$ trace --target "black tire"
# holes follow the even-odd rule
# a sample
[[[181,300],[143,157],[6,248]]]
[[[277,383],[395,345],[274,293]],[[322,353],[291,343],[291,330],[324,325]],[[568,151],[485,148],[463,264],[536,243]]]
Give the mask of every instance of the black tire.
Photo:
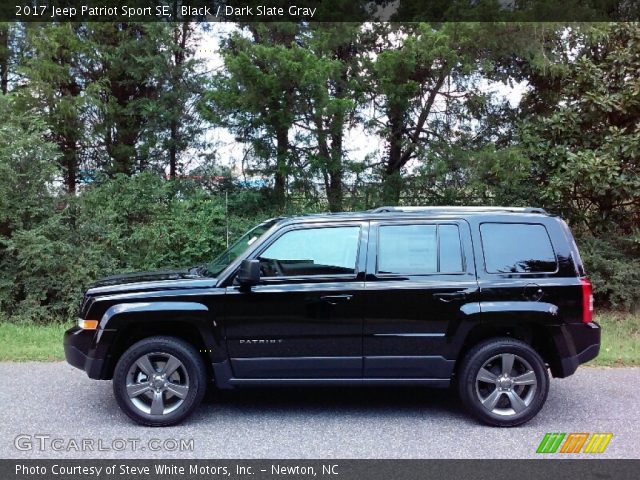
[[[464,358],[458,372],[458,391],[464,405],[471,414],[486,424],[501,427],[511,427],[520,425],[530,420],[540,411],[546,400],[549,388],[549,377],[545,363],[538,353],[526,343],[512,338],[494,338],[482,342],[472,348]],[[512,367],[507,367],[513,358]],[[505,375],[506,369],[510,372]]]
[[[157,427],[173,425],[180,422],[193,413],[204,397],[207,386],[207,372],[202,358],[191,344],[180,339],[166,336],[156,336],[141,340],[125,351],[118,361],[113,376],[113,388],[115,397],[121,409],[132,419],[141,425]],[[128,391],[137,386],[144,390],[142,394],[132,393],[131,398]],[[177,364],[180,365],[167,377],[167,371]],[[153,368],[153,376],[154,380],[144,371]],[[143,359],[150,361],[148,365]],[[150,411],[143,411],[146,407]],[[145,368],[139,366],[144,364]]]

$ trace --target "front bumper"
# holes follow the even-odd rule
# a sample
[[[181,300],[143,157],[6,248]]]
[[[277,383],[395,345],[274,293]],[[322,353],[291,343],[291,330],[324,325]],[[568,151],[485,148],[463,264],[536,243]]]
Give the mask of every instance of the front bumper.
[[[66,361],[71,365],[85,371],[90,378],[95,379],[101,379],[104,365],[104,359],[95,357],[93,345],[96,332],[95,330],[84,330],[78,327],[73,327],[65,332],[64,337],[64,349]]]
[[[556,364],[552,366],[552,372],[554,377],[563,378],[572,375],[577,369],[580,364],[583,364],[597,357],[600,349],[601,329],[597,323],[592,322],[588,324],[578,324],[567,326],[562,336],[562,348],[558,348],[561,352],[564,350]]]

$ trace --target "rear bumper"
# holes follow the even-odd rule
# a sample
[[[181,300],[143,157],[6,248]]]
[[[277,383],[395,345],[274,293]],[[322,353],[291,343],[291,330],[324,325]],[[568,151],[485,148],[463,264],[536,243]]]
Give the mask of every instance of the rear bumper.
[[[597,323],[593,322],[588,324],[571,325],[570,332],[565,332],[565,336],[570,335],[570,340],[565,338],[565,351],[570,355],[560,356],[558,364],[552,365],[552,372],[554,377],[563,378],[571,375],[577,370],[578,366],[596,358],[599,353],[600,347],[601,329]]]
[[[84,330],[77,327],[73,327],[65,332],[64,337],[64,349],[66,361],[71,365],[85,371],[90,378],[94,379],[98,379],[102,378],[104,359],[94,357],[92,353],[94,351],[92,347],[95,331],[89,330]]]

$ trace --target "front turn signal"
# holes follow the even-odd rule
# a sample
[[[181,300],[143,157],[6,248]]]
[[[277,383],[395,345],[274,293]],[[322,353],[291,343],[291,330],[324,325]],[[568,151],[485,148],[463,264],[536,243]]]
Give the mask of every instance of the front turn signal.
[[[88,330],[93,330],[97,329],[98,323],[98,321],[96,320],[78,319],[78,326],[83,329]]]

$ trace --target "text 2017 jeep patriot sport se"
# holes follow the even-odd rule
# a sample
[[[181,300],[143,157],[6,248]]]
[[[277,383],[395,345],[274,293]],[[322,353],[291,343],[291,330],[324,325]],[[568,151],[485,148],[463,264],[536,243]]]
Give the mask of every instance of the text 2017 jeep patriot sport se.
[[[549,390],[548,369],[554,377],[569,377],[579,365],[598,356],[601,328],[592,321],[592,290],[570,230],[563,220],[536,208],[469,207],[383,207],[368,212],[313,215],[273,219],[258,225],[211,263],[183,271],[133,274],[99,280],[83,297],[78,325],[66,332],[64,342],[66,360],[95,379],[112,379],[115,396],[124,413],[141,424],[161,427],[181,421],[196,409],[210,383],[221,389],[273,385],[420,385],[446,388],[454,381],[464,404],[478,419],[495,426],[516,426],[529,420],[542,408]]]

